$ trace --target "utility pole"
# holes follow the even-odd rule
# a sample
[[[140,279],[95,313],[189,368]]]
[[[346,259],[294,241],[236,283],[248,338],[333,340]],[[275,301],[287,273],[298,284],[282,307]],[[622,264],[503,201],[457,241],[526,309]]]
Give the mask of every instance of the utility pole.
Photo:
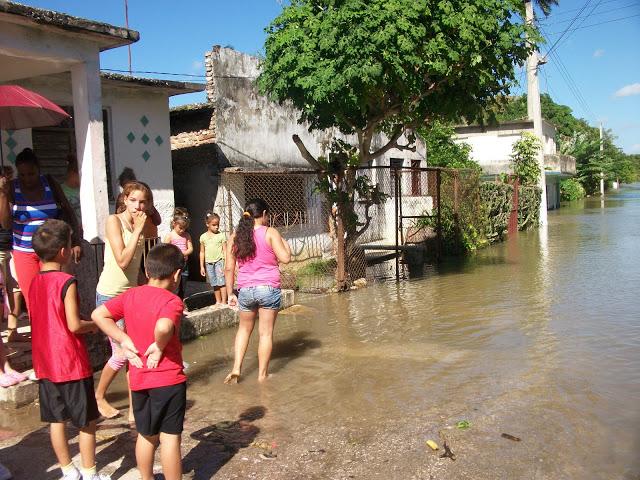
[[[538,182],[538,186],[541,190],[541,199],[539,215],[540,226],[547,225],[547,209],[546,186],[544,159],[544,143],[540,97],[538,75],[539,66],[545,62],[541,62],[537,50],[530,54],[527,60],[527,100],[528,116],[530,120],[533,120],[534,128],[534,133],[540,141],[541,147],[538,153],[538,163],[540,170],[540,176]],[[533,5],[532,0],[525,0],[526,18],[526,22],[531,25],[535,24]]]
[[[602,122],[600,122],[599,132],[600,140],[600,146],[601,158],[602,156],[602,152],[604,151],[604,147],[603,130]],[[605,192],[604,179],[604,174],[601,170],[600,175],[600,196],[604,196]]]
[[[129,74],[132,75],[132,60],[131,47],[131,43],[129,43],[128,46],[128,58]],[[125,26],[128,30],[129,28],[128,7],[128,0],[124,0],[125,14]]]

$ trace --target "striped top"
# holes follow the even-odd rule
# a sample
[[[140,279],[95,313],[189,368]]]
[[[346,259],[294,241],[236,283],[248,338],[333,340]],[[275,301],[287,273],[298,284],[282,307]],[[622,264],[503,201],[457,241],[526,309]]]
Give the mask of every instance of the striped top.
[[[12,209],[13,219],[13,237],[14,241],[13,248],[19,252],[33,253],[32,242],[32,237],[38,227],[44,223],[44,221],[50,218],[58,218],[60,211],[48,182],[45,177],[41,175],[40,180],[45,192],[43,199],[38,201],[27,200],[21,190],[19,180],[13,180],[14,196],[14,201]]]

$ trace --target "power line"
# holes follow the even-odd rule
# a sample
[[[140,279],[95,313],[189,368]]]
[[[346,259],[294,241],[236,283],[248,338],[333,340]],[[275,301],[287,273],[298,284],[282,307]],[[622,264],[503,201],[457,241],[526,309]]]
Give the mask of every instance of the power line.
[[[596,13],[589,13],[588,17],[584,17],[585,19],[589,17],[600,16],[611,13],[617,11],[633,7],[640,8],[640,4],[636,3],[631,4],[616,8],[603,11]],[[572,21],[569,19],[566,20],[562,20],[557,22],[545,23],[545,26],[553,26]],[[601,6],[605,3],[601,2],[599,6]]]
[[[562,43],[567,41],[571,34],[572,33],[582,25],[583,25],[587,18],[589,18],[598,7],[600,5],[601,1],[602,0],[598,0],[598,1],[594,6],[581,20],[574,29],[571,30],[564,38],[561,42],[559,38],[555,49],[559,48]]]
[[[580,28],[574,28],[567,31],[573,31],[586,28],[592,27],[614,22],[626,20],[640,16],[640,14],[634,14],[636,15],[631,15],[624,17],[619,18],[601,22],[587,25],[579,27]],[[552,35],[558,35],[556,34],[564,33],[564,31],[562,32],[553,32],[548,34],[549,36]]]
[[[551,15],[538,21],[539,24],[545,23],[549,20],[552,20],[556,18],[556,17],[563,16],[571,14],[571,12],[578,10],[579,10],[583,7],[579,7],[577,8],[569,9],[558,13],[554,13]],[[604,5],[618,1],[622,1],[620,0],[608,0],[603,2],[602,1],[601,5]]]
[[[562,32],[560,36],[550,48],[547,54],[548,55],[553,52],[555,48],[562,39],[569,31],[569,30],[582,14],[586,9],[592,0],[587,0],[583,6],[570,22],[566,29]]]

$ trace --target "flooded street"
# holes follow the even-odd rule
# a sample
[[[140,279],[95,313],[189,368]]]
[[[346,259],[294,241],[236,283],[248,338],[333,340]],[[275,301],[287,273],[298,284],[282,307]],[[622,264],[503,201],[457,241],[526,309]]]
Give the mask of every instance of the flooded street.
[[[640,280],[640,184],[601,200],[593,199],[550,213],[548,230],[521,233],[518,237],[483,250],[469,259],[451,260],[427,271],[424,279],[382,283],[343,295],[296,295],[296,305],[279,316],[272,365],[273,378],[265,385],[257,385],[256,341],[250,345],[241,384],[227,387],[221,383],[231,365],[233,328],[187,344],[184,353],[190,379],[184,447],[185,472],[191,478],[472,479],[640,479],[640,321],[638,291]],[[15,413],[3,411],[2,429],[16,429]],[[9,454],[16,455],[18,445],[0,451],[0,461],[13,468]],[[119,447],[105,446],[133,461],[129,440]],[[439,458],[445,439],[457,459]],[[16,414],[24,422],[37,411],[31,407]],[[116,405],[124,407],[126,400],[120,382]],[[441,446],[435,453],[424,443],[431,438]],[[138,478],[122,466],[118,478]],[[465,431],[454,427],[461,419],[471,423]],[[263,459],[259,454],[272,449],[277,458]],[[520,443],[501,437],[502,432],[521,438]]]

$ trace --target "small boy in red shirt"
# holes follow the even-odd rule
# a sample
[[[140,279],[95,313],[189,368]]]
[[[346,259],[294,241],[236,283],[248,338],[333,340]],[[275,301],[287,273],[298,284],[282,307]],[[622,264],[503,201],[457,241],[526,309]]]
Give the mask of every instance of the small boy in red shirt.
[[[50,423],[51,442],[63,474],[63,480],[103,480],[111,477],[96,474],[95,456],[96,438],[96,420],[99,416],[95,398],[92,372],[87,349],[81,334],[98,331],[93,322],[80,319],[76,278],[61,270],[72,258],[70,226],[61,220],[48,219],[33,234],[32,245],[42,264],[40,272],[33,280],[29,292],[29,300],[32,331],[32,353],[34,370],[39,382],[39,396],[41,420]],[[65,432],[65,423],[68,419],[80,429],[79,442],[82,466],[79,472],[72,462]]]
[[[156,448],[161,443],[161,461],[165,480],[180,480],[182,476],[181,455],[181,437],[186,406],[186,377],[183,371],[182,348],[179,338],[180,322],[184,307],[181,299],[173,293],[179,284],[184,258],[179,248],[170,244],[160,244],[151,249],[146,258],[147,285],[132,288],[95,309],[91,317],[101,330],[121,345],[130,363],[129,380],[132,393],[132,403],[138,436],[136,444],[136,461],[143,480],[153,480],[153,461]],[[127,318],[126,333],[118,328],[115,322],[122,318]]]

